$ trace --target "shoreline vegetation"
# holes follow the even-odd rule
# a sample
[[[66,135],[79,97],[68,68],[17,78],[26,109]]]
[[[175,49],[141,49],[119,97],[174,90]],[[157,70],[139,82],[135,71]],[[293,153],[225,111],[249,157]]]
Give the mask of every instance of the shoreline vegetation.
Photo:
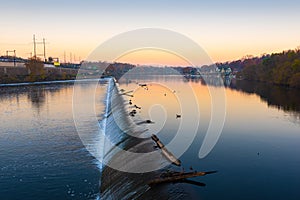
[[[277,85],[294,88],[300,88],[300,49],[297,49],[280,52],[282,53],[265,54],[259,57],[247,56],[242,59],[230,62],[218,63],[210,65],[206,65],[199,67],[181,67],[167,66],[163,67],[145,66],[136,67],[136,65],[125,63],[113,63],[109,64],[105,62],[91,63],[87,62],[80,66],[86,71],[79,74],[83,76],[99,76],[100,70],[104,71],[100,77],[114,76],[117,80],[125,74],[133,69],[137,75],[149,73],[153,75],[167,75],[177,73],[184,76],[197,75],[207,75],[212,76],[221,74],[229,69],[230,73],[225,75],[226,76],[236,77],[239,80],[253,81]],[[53,67],[45,67],[43,62],[38,58],[30,58],[25,61],[25,67],[19,66],[0,66],[0,84],[20,83],[29,82],[55,81],[64,80],[75,80],[79,70],[79,65],[75,68]]]
[[[281,53],[276,53],[269,55],[262,55],[264,56],[248,59],[244,65],[241,71],[237,73],[237,77],[243,80],[254,81],[290,87],[295,88],[300,88],[300,49],[295,49],[297,50],[292,50],[284,51]]]
[[[45,67],[43,62],[40,59],[36,58],[30,58],[25,64],[25,66],[0,66],[0,84],[24,83],[40,82],[47,81],[72,80],[75,79],[78,72],[78,70],[76,69],[62,68],[55,68]]]

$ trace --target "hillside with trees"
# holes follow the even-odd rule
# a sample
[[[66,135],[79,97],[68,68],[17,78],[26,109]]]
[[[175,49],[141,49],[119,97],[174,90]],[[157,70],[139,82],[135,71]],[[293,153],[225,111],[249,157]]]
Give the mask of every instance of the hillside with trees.
[[[264,55],[263,57],[250,59],[249,61],[242,66],[242,70],[236,75],[241,78],[247,80],[264,82],[269,83],[293,87],[300,88],[300,49],[285,51],[281,53],[276,53],[269,55]]]

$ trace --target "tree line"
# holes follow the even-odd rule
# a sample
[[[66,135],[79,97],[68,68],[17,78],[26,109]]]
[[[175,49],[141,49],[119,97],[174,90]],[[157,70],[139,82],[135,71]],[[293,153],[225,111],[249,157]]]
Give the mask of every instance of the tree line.
[[[269,83],[281,85],[300,88],[300,49],[295,49],[297,50],[292,50],[284,51],[280,53],[274,53],[270,55],[265,55],[259,58],[255,58],[247,59],[247,61],[244,65],[239,73],[237,73],[237,77],[247,80],[264,82]]]

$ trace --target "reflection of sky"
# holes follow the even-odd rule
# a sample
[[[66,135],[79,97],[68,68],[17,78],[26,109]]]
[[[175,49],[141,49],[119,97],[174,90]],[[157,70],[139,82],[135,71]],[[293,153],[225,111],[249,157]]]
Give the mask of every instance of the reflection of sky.
[[[204,190],[187,184],[181,184],[187,192],[193,191],[194,199],[237,199],[273,199],[280,198],[284,199],[287,195],[291,195],[291,199],[297,199],[299,195],[298,189],[299,185],[299,175],[298,171],[300,162],[298,154],[299,150],[299,122],[291,122],[290,120],[292,113],[268,106],[267,102],[263,100],[256,94],[249,94],[228,88],[226,88],[226,106],[227,110],[225,123],[221,136],[213,149],[208,156],[203,159],[199,159],[198,153],[201,146],[209,124],[211,115],[210,111],[212,107],[210,95],[207,87],[196,81],[190,82],[174,81],[175,77],[170,77],[169,81],[166,79],[155,77],[156,83],[163,85],[168,82],[171,90],[176,90],[175,96],[184,96],[186,90],[189,83],[195,92],[196,98],[198,102],[201,118],[197,135],[190,147],[180,158],[185,171],[189,171],[190,165],[195,170],[201,170],[206,171],[217,170],[218,173],[200,178],[194,180],[203,182],[208,185]],[[172,104],[174,97],[167,95],[166,97],[171,100],[169,105],[164,107],[169,116],[168,117],[169,122],[158,134],[162,142],[167,146],[177,130],[178,123],[185,118],[189,118],[190,124],[195,123],[194,119],[187,115],[183,115],[181,119],[176,119],[173,114],[178,111],[178,104]],[[152,104],[160,103],[164,106],[164,89],[156,87],[155,92],[160,95],[148,94],[154,96],[152,100],[146,93],[149,91],[139,88],[134,94],[134,102],[143,103],[142,112],[147,113]],[[120,87],[128,91],[139,87],[134,79],[128,85],[120,83]],[[184,135],[191,134],[188,126]],[[187,145],[182,141],[182,146]],[[288,188],[286,183],[291,183]],[[219,88],[213,88],[216,90],[222,90]],[[141,83],[143,80],[136,79]],[[186,99],[191,100],[189,95]]]
[[[207,126],[211,118],[212,101],[211,91],[222,92],[222,88],[216,87],[211,87],[209,90],[208,86],[203,85],[199,82],[189,82],[189,84],[182,82],[180,78],[170,78],[170,80],[157,77],[156,81],[150,81],[149,90],[145,90],[138,85],[135,80],[131,80],[133,83],[126,85],[121,83],[120,87],[128,91],[135,90],[133,98],[128,98],[143,108],[141,112],[144,117],[148,118],[153,106],[158,105],[163,107],[168,117],[173,120],[176,125],[178,122],[175,116],[182,113],[183,102],[187,104],[192,101],[191,98],[195,98],[186,91],[191,87],[195,95],[198,106],[198,108],[190,108],[200,113],[201,124]],[[246,129],[253,129],[265,130],[265,134],[276,134],[276,136],[280,136],[278,130],[284,131],[284,129],[294,132],[299,128],[298,122],[291,122],[290,118],[294,117],[294,112],[287,112],[277,108],[268,106],[268,103],[256,94],[249,94],[227,88],[225,90],[225,99],[219,99],[219,101],[226,101],[226,112],[225,127],[232,128],[238,133],[242,133]],[[262,134],[259,132],[254,132],[253,135]],[[137,80],[137,82],[141,82],[143,80]],[[147,82],[150,80],[145,80],[143,81]],[[169,89],[166,89],[166,84]]]
[[[226,89],[227,114],[224,130],[217,144],[209,156],[201,160],[197,157],[210,117],[210,97],[206,86],[201,85],[200,82],[189,82],[195,92],[201,113],[201,117],[199,133],[188,151],[180,158],[187,172],[192,165],[195,170],[219,170],[217,174],[207,176],[197,180],[208,184],[205,189],[192,188],[186,184],[182,186],[188,191],[194,191],[197,197],[209,198],[244,199],[285,199],[287,195],[291,195],[291,199],[296,199],[299,195],[299,143],[299,124],[288,121],[284,111],[268,107],[266,102],[262,101],[257,95]],[[4,171],[4,184],[19,186],[11,188],[18,192],[13,195],[36,194],[30,190],[23,191],[19,184],[26,185],[31,188],[36,188],[40,191],[46,191],[49,187],[54,188],[52,194],[64,195],[67,189],[65,185],[69,184],[70,179],[78,187],[76,192],[81,191],[84,185],[90,189],[91,185],[82,181],[91,177],[98,178],[93,172],[86,178],[87,169],[92,169],[90,158],[85,151],[79,150],[77,145],[78,137],[73,123],[72,106],[73,88],[68,86],[54,92],[48,90],[53,89],[50,85],[45,95],[44,105],[40,107],[41,111],[39,116],[35,115],[37,111],[32,104],[31,99],[27,98],[27,92],[22,93],[15,87],[9,95],[1,92],[0,99],[1,104],[0,112],[6,115],[1,115],[0,126],[2,130],[0,137],[1,159]],[[152,94],[156,94],[157,99],[142,98],[146,91],[139,88],[135,94],[134,101],[142,103],[146,106],[158,102],[167,103],[166,98],[172,97],[166,109],[171,109],[170,121],[176,124],[189,115],[183,115],[181,119],[176,119],[174,114],[178,112],[178,104],[170,93],[164,96],[165,91],[160,89],[162,87],[153,87]],[[185,95],[187,83],[179,81],[174,77],[170,77],[170,89],[176,91],[174,95]],[[134,80],[128,85],[120,83],[120,87],[129,90],[139,87]],[[85,84],[80,91],[81,95],[90,94],[94,89]],[[44,177],[53,177],[53,173],[59,175],[56,181],[45,181]],[[16,179],[9,175],[16,166]],[[168,80],[158,79],[151,81],[163,84]],[[100,96],[105,94],[105,88],[99,88]],[[43,197],[50,194],[46,193],[38,193]],[[11,163],[10,158],[19,160]],[[162,137],[162,142],[170,135]],[[95,188],[99,188],[97,179],[96,184]],[[142,112],[147,110],[143,105]],[[47,166],[40,162],[48,162]],[[168,127],[170,131],[175,127]],[[89,125],[87,130],[91,130]],[[77,166],[81,166],[80,171]],[[23,179],[23,183],[18,180]]]
[[[28,0],[30,1],[13,0],[1,2],[1,35],[0,42],[2,55],[6,49],[15,48],[20,56],[27,56],[32,49],[31,42],[32,34],[36,34],[38,39],[46,38],[49,43],[48,48],[49,54],[62,57],[64,50],[82,57],[86,56],[99,44],[112,36],[125,31],[146,27],[156,27],[170,29],[187,35],[204,47],[214,60],[229,60],[239,58],[247,54],[257,55],[297,47],[300,43],[298,37],[300,30],[298,23],[300,18],[298,10],[300,1],[272,1],[268,0],[260,1],[256,0],[252,1],[195,1],[129,1],[98,1],[94,0],[80,1],[60,1],[56,0],[46,1]]]
[[[99,171],[96,166],[95,158],[90,155],[83,145],[76,130],[74,123],[72,107],[73,88],[72,85],[65,85],[61,84],[57,85],[50,85],[25,86],[0,88],[0,129],[0,162],[1,174],[0,189],[1,199],[58,199],[71,197],[71,190],[79,199],[87,199],[89,194],[94,193],[98,193],[99,183]],[[85,131],[91,135],[95,132],[98,136],[99,132],[88,126],[89,131]],[[99,88],[98,97],[104,93],[104,88]],[[97,137],[93,137],[93,142],[97,143]],[[103,106],[96,110],[103,111]],[[84,92],[90,92],[86,88]],[[51,187],[51,193],[47,192]],[[98,101],[101,105],[102,101]]]

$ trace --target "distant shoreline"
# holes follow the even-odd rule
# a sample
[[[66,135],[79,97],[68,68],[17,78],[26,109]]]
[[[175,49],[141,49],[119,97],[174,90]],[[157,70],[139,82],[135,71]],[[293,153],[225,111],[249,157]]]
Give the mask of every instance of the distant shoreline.
[[[26,85],[31,84],[35,84],[38,82],[62,81],[68,80],[66,81],[74,80],[76,79],[78,71],[77,69],[59,68],[49,68],[45,67],[41,73],[42,74],[37,75],[33,75],[29,69],[28,69],[24,66],[18,66],[14,67],[8,66],[0,66],[0,84],[9,86],[9,84],[13,85],[20,84]]]
[[[59,80],[47,81],[31,82],[16,83],[12,83],[2,84],[0,82],[0,87],[12,87],[23,86],[40,85],[56,84],[59,83],[67,83],[84,82],[100,81],[102,80],[106,81],[106,78],[97,78],[93,79],[80,79],[64,80]]]
[[[0,83],[0,87],[6,87],[21,86],[38,85],[50,84],[61,83],[73,83],[77,80],[55,80],[57,81],[53,80],[55,81],[44,81],[32,82],[28,82],[12,83],[3,83],[5,84]]]

